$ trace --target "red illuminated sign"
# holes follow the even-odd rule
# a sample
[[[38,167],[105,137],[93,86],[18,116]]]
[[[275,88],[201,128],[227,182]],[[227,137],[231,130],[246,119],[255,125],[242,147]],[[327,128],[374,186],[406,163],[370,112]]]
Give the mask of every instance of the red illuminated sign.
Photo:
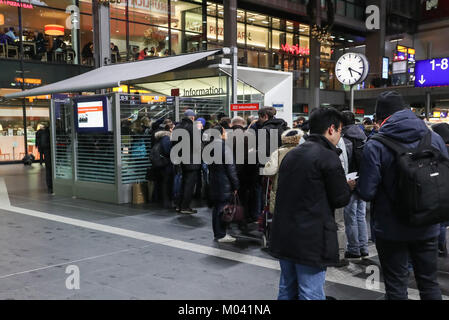
[[[255,111],[259,110],[259,105],[258,103],[254,103],[252,104],[231,104],[231,111]]]
[[[309,55],[310,53],[310,49],[308,48],[301,47],[298,45],[296,45],[292,46],[288,44],[282,45],[282,50],[285,52],[292,54],[299,55]]]
[[[0,0],[0,4],[8,5],[11,6],[16,7],[20,7],[28,9],[33,9],[33,5],[32,5],[28,3],[22,3],[20,4],[19,2],[13,1]]]
[[[365,114],[365,113],[364,109],[359,109],[357,108],[355,113],[358,114]]]

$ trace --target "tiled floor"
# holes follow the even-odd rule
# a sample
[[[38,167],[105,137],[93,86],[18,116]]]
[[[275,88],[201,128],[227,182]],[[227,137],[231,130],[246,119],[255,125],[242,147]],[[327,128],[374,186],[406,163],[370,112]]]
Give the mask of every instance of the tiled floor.
[[[186,247],[156,243],[27,215],[0,207],[0,299],[206,299],[253,300],[276,299],[279,274],[277,263],[261,247],[259,241],[240,239],[236,244],[218,244],[212,241],[211,214],[207,208],[201,208],[196,216],[184,216],[149,205],[116,205],[49,195],[45,191],[44,168],[35,163],[31,168],[18,165],[0,166],[0,177],[5,179],[12,206],[95,223],[181,241]],[[381,290],[368,290],[366,286],[366,267],[378,264],[377,256],[373,256],[370,260],[339,269],[329,268],[325,293],[338,299],[376,300],[384,298]],[[440,259],[440,282],[444,295],[449,295],[449,261]],[[66,282],[70,280],[71,273],[65,273],[68,265],[75,265],[79,270],[80,288],[73,290],[67,289]],[[263,266],[220,257],[221,253],[245,254],[245,259],[259,258],[268,264]],[[210,254],[188,249],[189,245],[200,245],[202,249],[221,249],[218,254]],[[416,297],[416,284],[412,281],[410,285],[412,297]]]

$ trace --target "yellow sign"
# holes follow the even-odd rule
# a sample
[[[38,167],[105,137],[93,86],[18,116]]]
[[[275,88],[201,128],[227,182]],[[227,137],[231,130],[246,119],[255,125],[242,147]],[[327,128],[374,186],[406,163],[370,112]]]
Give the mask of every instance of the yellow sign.
[[[408,51],[409,54],[414,55],[415,55],[416,51],[415,49],[409,48]]]
[[[434,118],[440,118],[441,116],[441,112],[434,112],[433,115]]]
[[[166,97],[164,96],[152,96],[142,95],[141,98],[141,102],[144,103],[151,103],[166,102]]]
[[[4,25],[5,21],[4,15],[2,14],[0,14],[0,25]]]
[[[15,82],[22,83],[24,79],[25,80],[24,83],[27,84],[40,85],[42,84],[42,80],[41,79],[25,78],[26,79],[20,78],[15,78]]]

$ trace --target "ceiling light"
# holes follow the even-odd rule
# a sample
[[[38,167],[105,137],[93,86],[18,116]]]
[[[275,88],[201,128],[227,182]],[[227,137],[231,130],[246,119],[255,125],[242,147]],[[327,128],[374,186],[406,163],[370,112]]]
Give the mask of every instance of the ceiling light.
[[[249,21],[255,21],[255,19],[253,18],[248,18]]]
[[[395,39],[389,41],[391,42],[398,42],[404,40],[402,38],[400,39]]]
[[[291,26],[286,27],[289,29],[293,29],[293,27]]]
[[[60,25],[52,24],[48,24],[50,25],[45,25],[44,29],[46,35],[57,36],[63,36],[65,33],[64,26]]]
[[[354,41],[349,39],[348,42],[353,43]]]
[[[345,39],[340,37],[339,40],[344,41]]]
[[[262,23],[267,24],[269,24],[269,21],[262,21]]]

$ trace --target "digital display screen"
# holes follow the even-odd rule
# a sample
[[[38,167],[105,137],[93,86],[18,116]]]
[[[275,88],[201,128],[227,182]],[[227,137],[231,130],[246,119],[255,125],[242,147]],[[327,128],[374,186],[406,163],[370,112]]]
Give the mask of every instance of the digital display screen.
[[[107,97],[103,96],[97,96],[95,97],[88,97],[78,98],[74,99],[75,103],[75,123],[77,132],[108,132],[108,101]]]
[[[388,79],[389,73],[389,58],[385,57],[383,57],[382,75],[382,79]]]

